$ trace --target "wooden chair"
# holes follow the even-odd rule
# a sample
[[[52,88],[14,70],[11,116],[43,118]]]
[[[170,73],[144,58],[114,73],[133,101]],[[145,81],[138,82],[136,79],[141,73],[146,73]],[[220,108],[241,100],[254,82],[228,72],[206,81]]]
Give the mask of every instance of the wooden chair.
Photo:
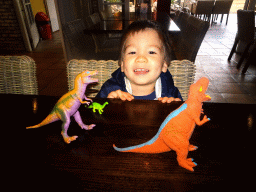
[[[109,17],[107,12],[105,11],[101,11],[100,13],[100,17],[101,21],[109,22],[107,21],[112,20],[111,17]],[[109,39],[120,39],[122,35],[121,33],[108,33],[107,36]]]
[[[85,35],[84,32],[86,28],[84,22],[80,19],[76,19],[78,20],[71,21],[66,23],[63,27],[63,34],[65,46],[66,51],[68,60],[75,59],[89,59],[89,56],[92,57],[94,56],[94,51],[92,51],[96,48],[93,46],[94,44],[93,38],[89,35]]]
[[[219,14],[223,15],[221,17],[221,22],[220,20],[221,24],[223,19],[224,14],[227,14],[226,23],[227,26],[229,14],[233,1],[234,0],[216,0],[215,3],[215,4],[212,11],[212,23],[210,24],[216,23],[217,17],[218,19],[218,14]]]
[[[28,56],[0,56],[0,93],[9,94],[19,94],[34,95],[38,95],[38,86],[36,74],[36,65],[34,60]]]
[[[244,42],[245,44],[245,48],[237,65],[237,69],[239,69],[243,61],[248,53],[250,46],[254,43],[255,27],[255,14],[253,10],[239,10],[237,11],[238,25],[238,29],[234,43],[228,58],[228,61],[230,61],[237,47],[237,44],[240,42]]]
[[[172,58],[176,59],[175,52],[179,51],[177,46],[181,40],[183,36],[183,34],[182,32],[185,31],[186,26],[188,22],[188,18],[192,16],[189,13],[181,11],[179,11],[179,13],[175,18],[175,22],[176,24],[179,28],[181,30],[181,33],[173,34],[169,34],[170,39],[172,47]]]
[[[74,80],[76,76],[80,73],[85,70],[90,70],[88,71],[97,70],[98,74],[94,76],[99,80],[98,84],[92,89],[87,91],[86,96],[95,97],[97,93],[100,89],[104,82],[109,79],[114,71],[119,68],[118,61],[110,60],[70,60],[67,66],[68,86],[69,90],[72,90],[74,86]],[[188,99],[187,98],[190,85],[194,82],[195,73],[196,71],[196,67],[193,62],[186,60],[179,61],[177,60],[173,60],[168,68],[172,74],[175,86],[177,86],[184,100]]]
[[[94,25],[100,22],[101,21],[100,14],[98,13],[94,13],[90,15],[89,16],[90,20],[88,21],[91,21],[90,25],[94,24],[92,25]]]
[[[177,24],[181,31],[185,30],[187,23],[188,19],[191,15],[190,14],[185,12],[181,12],[179,17],[180,17],[178,21],[178,24]]]
[[[180,16],[181,11],[179,10],[175,10],[175,13],[173,17],[172,18],[175,22],[177,24],[178,19]]]
[[[250,64],[255,63],[256,55],[256,45],[254,42],[254,45],[251,53],[250,53],[248,58],[246,62],[242,71],[243,74],[246,73],[247,70],[250,65]]]
[[[108,20],[109,19],[109,15],[108,15],[107,11],[103,10],[105,11],[101,11],[100,14],[101,21],[102,20]]]
[[[199,0],[195,3],[193,3],[191,13],[193,15],[195,15],[200,18],[203,16],[202,20],[206,20],[210,22],[211,18],[212,11],[214,6],[215,0]]]
[[[173,58],[177,60],[181,60],[185,59],[190,61],[195,62],[196,56],[203,40],[207,31],[209,27],[209,23],[208,21],[204,21],[198,18],[191,15],[187,20],[187,23],[185,24],[183,29],[181,29],[181,33],[178,37],[178,38],[173,41],[172,37],[171,39],[171,43],[173,51]]]
[[[117,60],[119,42],[115,43],[112,43],[112,41],[108,41],[106,37],[104,36],[98,36],[89,34],[85,34],[84,30],[86,30],[86,28],[84,22],[80,19],[76,19],[78,20],[71,21],[67,23],[63,26],[63,34],[65,46],[66,51],[68,60],[75,59],[89,59],[87,60],[99,58],[102,59],[116,58]]]
[[[118,33],[117,35],[115,34],[96,34],[92,33],[92,35],[91,35],[94,41],[95,47],[95,53],[106,52],[113,52],[117,53],[119,49],[119,45],[121,37]],[[100,21],[101,23],[100,16],[97,14],[95,13],[91,15],[90,14],[87,20],[88,26],[90,26],[98,24]]]

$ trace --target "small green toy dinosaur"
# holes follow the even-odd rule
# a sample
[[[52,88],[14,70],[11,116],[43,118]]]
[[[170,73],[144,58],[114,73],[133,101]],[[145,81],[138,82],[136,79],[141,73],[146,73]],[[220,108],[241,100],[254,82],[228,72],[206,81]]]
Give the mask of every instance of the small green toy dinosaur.
[[[106,102],[102,105],[96,102],[92,102],[94,103],[91,103],[91,105],[87,107],[89,108],[93,108],[93,112],[96,112],[96,108],[98,110],[99,114],[102,114],[104,107],[108,104],[110,103]]]

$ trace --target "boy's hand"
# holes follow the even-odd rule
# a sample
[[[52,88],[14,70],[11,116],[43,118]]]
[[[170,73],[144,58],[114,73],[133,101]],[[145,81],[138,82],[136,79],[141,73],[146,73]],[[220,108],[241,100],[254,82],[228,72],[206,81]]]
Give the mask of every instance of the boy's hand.
[[[124,101],[126,100],[130,101],[134,99],[134,97],[130,94],[128,92],[124,92],[120,90],[115,90],[117,91],[112,91],[112,92],[108,94],[107,98],[118,98]]]
[[[171,103],[173,101],[181,101],[181,99],[180,98],[168,97],[162,97],[164,98],[161,97],[157,99],[163,103]]]

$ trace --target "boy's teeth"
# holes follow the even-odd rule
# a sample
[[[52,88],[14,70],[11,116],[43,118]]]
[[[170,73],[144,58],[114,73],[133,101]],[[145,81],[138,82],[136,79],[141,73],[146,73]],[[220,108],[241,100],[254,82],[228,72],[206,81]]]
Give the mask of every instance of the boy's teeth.
[[[134,70],[135,72],[142,71],[147,71],[148,73],[148,70],[144,69],[136,69]]]

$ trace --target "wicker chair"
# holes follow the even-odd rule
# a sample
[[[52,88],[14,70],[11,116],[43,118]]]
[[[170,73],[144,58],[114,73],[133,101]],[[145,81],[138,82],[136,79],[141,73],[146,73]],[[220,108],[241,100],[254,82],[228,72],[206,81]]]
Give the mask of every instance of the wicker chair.
[[[98,70],[98,74],[94,77],[99,79],[98,83],[94,88],[93,93],[88,93],[87,96],[91,97],[95,97],[97,93],[94,93],[98,91],[99,91],[104,82],[110,78],[112,73],[119,67],[118,65],[118,61],[110,60],[98,60],[100,61],[94,60],[70,60],[67,65],[68,87],[71,91],[74,87],[74,80],[76,76],[80,73],[85,70]],[[175,86],[178,87],[179,90],[184,100],[186,100],[188,95],[189,88],[190,86],[194,81],[195,72],[196,68],[193,62],[186,60],[178,61],[180,60],[172,60],[170,67],[169,65],[169,70],[172,74]]]
[[[38,95],[38,87],[36,75],[36,66],[35,61],[31,58],[27,56],[0,56],[0,93],[11,94],[21,94]]]

